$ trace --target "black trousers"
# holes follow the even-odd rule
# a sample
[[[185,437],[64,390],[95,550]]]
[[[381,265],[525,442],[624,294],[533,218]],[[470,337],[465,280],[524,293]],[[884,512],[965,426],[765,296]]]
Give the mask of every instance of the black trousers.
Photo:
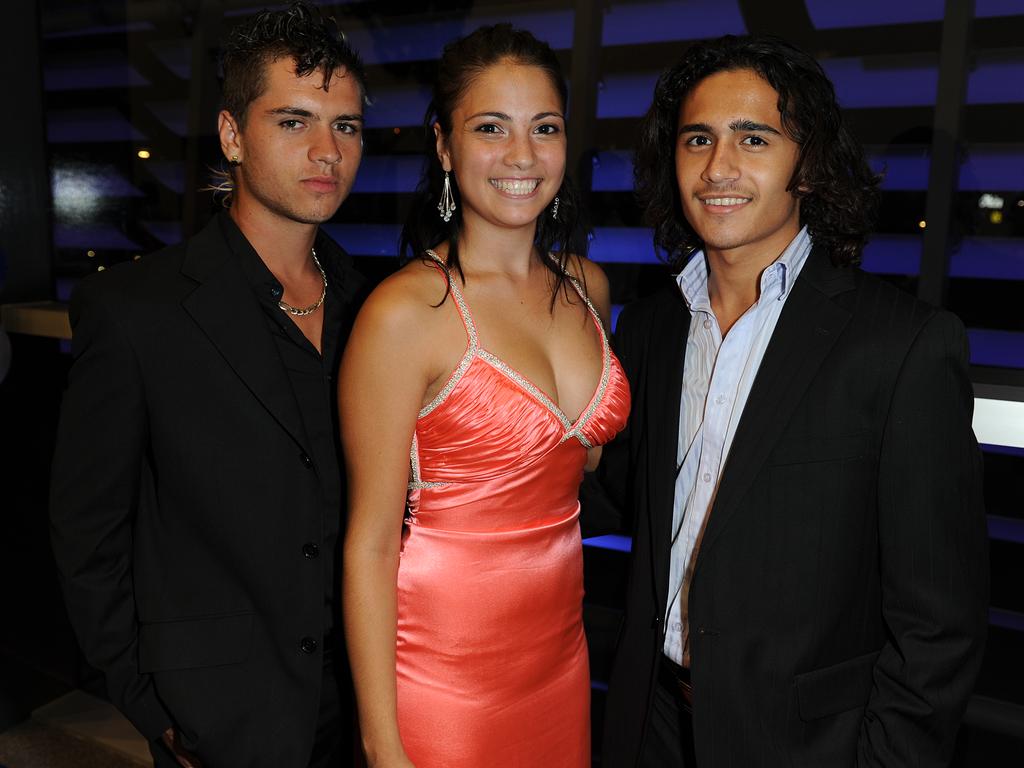
[[[350,768],[356,764],[356,752],[352,688],[346,656],[339,640],[325,640],[324,649],[323,677],[314,744],[308,768]],[[155,768],[181,768],[176,759],[160,741],[149,743]],[[204,768],[220,768],[218,765]]]
[[[661,674],[655,690],[640,762],[641,768],[696,768],[696,761],[694,755],[692,717],[683,706],[681,694],[669,675]]]

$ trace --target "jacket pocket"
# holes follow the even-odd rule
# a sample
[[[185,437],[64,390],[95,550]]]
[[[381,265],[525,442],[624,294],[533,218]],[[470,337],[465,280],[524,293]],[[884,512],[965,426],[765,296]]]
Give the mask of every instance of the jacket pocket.
[[[794,679],[799,713],[802,720],[809,721],[864,706],[870,694],[873,681],[873,670],[880,651],[874,651],[833,665],[797,675]]]
[[[253,616],[252,612],[229,614],[141,624],[139,631],[139,672],[148,673],[171,670],[219,666],[240,663],[248,657],[251,641]]]

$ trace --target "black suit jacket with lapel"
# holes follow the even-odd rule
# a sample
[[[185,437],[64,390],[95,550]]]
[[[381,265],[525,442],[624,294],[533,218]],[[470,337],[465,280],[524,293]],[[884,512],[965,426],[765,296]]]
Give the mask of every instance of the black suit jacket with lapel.
[[[973,405],[963,327],[951,314],[936,310],[857,268],[834,268],[825,252],[815,248],[794,284],[749,395],[722,473],[690,585],[689,605],[696,755],[699,766],[938,766],[947,764],[956,730],[979,668],[987,622],[987,535],[981,492],[981,462],[971,427]],[[601,459],[602,492],[585,485],[584,512],[613,504],[633,514],[633,550],[627,608],[608,695],[603,762],[614,768],[635,765],[642,747],[664,636],[681,387],[689,314],[676,285],[626,309],[618,320],[617,345],[634,394],[629,428]]]
[[[305,766],[313,743],[322,673],[321,651],[302,639],[322,640],[326,557],[306,558],[303,545],[323,541],[323,504],[318,472],[338,471],[337,467],[317,467],[311,459],[298,405],[270,333],[267,319],[227,242],[223,228],[235,225],[220,216],[190,241],[82,281],[71,303],[74,360],[63,405],[54,464],[51,504],[53,542],[72,622],[88,661],[104,672],[111,699],[148,739],[156,739],[172,722],[205,765]],[[362,280],[343,251],[321,235],[316,247],[342,277],[349,324]]]

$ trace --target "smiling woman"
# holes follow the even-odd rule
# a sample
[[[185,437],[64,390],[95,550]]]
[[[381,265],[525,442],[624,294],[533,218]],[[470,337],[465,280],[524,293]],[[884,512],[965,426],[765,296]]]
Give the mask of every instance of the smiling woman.
[[[582,621],[583,586],[578,493],[583,470],[622,426],[629,409],[629,387],[607,340],[608,288],[603,273],[583,257],[586,240],[576,199],[566,179],[565,86],[552,50],[528,33],[500,25],[479,30],[445,48],[430,110],[428,168],[402,241],[411,260],[372,294],[358,317],[342,366],[339,394],[350,489],[350,516],[345,545],[344,611],[364,745],[370,766],[473,768],[483,765],[554,765],[582,768],[590,764],[588,656]]]

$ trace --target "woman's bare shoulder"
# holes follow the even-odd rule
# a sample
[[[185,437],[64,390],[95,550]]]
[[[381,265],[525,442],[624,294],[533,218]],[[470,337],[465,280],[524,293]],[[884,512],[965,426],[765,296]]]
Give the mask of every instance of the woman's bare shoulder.
[[[415,259],[411,261],[382,281],[367,298],[360,313],[360,317],[364,325],[367,321],[382,329],[394,330],[428,322],[437,315],[437,308],[444,297],[447,286],[445,276],[438,266],[428,260]]]
[[[603,269],[596,263],[586,257],[573,254],[567,257],[565,265],[566,270],[584,289],[588,298],[606,322],[610,306],[610,291],[608,279]]]

